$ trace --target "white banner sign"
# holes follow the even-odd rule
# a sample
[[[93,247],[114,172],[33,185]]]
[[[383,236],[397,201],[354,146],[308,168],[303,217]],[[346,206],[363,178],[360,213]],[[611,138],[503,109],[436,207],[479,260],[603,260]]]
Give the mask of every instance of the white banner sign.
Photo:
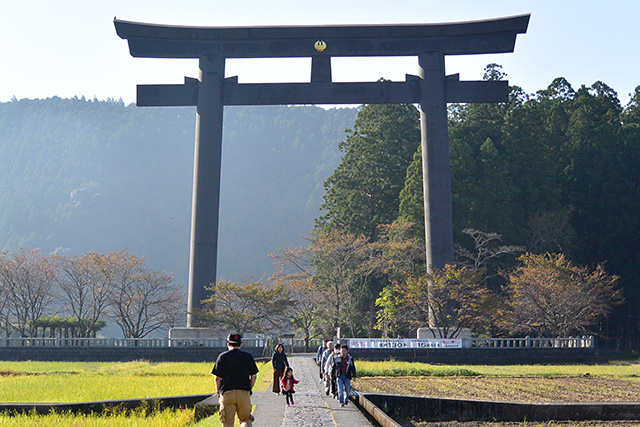
[[[385,339],[351,338],[349,341],[349,347],[355,349],[418,349],[441,348],[462,348],[462,339]]]

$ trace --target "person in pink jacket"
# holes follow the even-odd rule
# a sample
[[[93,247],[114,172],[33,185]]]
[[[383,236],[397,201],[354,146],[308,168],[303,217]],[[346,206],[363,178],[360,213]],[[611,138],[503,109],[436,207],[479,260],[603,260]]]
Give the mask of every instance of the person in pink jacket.
[[[282,393],[286,396],[286,400],[287,406],[294,405],[293,394],[295,393],[294,388],[294,384],[300,383],[294,378],[293,374],[293,370],[291,367],[287,367],[281,380],[281,384]]]

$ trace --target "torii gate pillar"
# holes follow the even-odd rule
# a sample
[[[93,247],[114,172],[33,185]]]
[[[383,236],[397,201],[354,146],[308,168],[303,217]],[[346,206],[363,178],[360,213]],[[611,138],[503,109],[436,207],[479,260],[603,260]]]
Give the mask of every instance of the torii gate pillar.
[[[215,281],[217,270],[217,254],[218,246],[220,186],[222,151],[223,109],[222,94],[224,79],[224,57],[217,55],[203,55],[199,60],[199,91],[207,96],[198,96],[197,105],[192,210],[187,321],[187,328],[193,325],[193,310],[201,307],[201,301],[207,298],[205,287]]]
[[[453,240],[452,209],[450,174],[450,162],[447,107],[445,85],[444,55],[438,52],[430,52],[419,55],[419,61],[421,84],[420,113],[425,224],[426,262],[428,272],[435,268],[441,268],[453,262],[454,255]]]

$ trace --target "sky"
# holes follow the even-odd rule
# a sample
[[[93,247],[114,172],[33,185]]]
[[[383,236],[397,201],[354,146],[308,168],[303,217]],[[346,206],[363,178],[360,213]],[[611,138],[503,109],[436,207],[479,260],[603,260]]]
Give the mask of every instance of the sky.
[[[320,1],[290,0],[257,1],[185,0],[0,0],[0,103],[11,99],[84,96],[89,99],[121,99],[126,103],[135,102],[136,84],[181,84],[185,76],[198,77],[197,61],[185,59],[147,59],[130,57],[126,41],[116,36],[113,18],[149,23],[196,26],[229,26],[440,23],[490,19],[530,13],[531,19],[527,33],[518,35],[514,54],[451,56],[446,59],[446,74],[460,73],[461,80],[480,80],[487,63],[501,64],[509,81],[530,93],[546,88],[555,77],[565,77],[575,89],[601,81],[616,90],[623,105],[629,101],[629,95],[640,82],[640,32],[638,28],[640,2],[633,0],[534,0],[483,0],[385,0],[324,0]],[[226,76],[238,75],[240,83],[261,82],[309,82],[310,59],[239,59],[227,61]],[[405,74],[418,74],[417,58],[335,58],[332,63],[334,81],[374,81],[381,77],[396,81],[404,80]]]

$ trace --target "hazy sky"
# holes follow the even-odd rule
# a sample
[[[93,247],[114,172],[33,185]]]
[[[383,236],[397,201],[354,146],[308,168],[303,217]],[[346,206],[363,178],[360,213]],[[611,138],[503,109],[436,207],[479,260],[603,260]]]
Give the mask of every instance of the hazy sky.
[[[181,83],[184,76],[197,77],[197,62],[193,60],[168,60],[131,58],[125,41],[116,36],[112,18],[161,24],[218,26],[424,23],[451,22],[494,18],[532,13],[528,33],[518,36],[514,54],[447,57],[447,74],[460,73],[463,80],[480,80],[485,65],[492,62],[501,64],[511,84],[519,85],[528,93],[546,88],[554,77],[564,76],[575,89],[601,80],[617,91],[623,104],[628,102],[630,93],[640,84],[640,2],[616,0],[603,1],[587,0],[500,0],[455,0],[443,1],[421,0],[325,0],[245,1],[192,0],[0,0],[0,103],[11,99],[84,96],[88,98],[121,98],[127,103],[135,101],[135,84]],[[385,58],[381,59],[334,59],[334,81],[374,81],[380,77],[403,81],[405,73],[417,74],[417,58]],[[227,60],[227,75],[238,75],[241,82],[309,81],[310,60],[273,60]]]

